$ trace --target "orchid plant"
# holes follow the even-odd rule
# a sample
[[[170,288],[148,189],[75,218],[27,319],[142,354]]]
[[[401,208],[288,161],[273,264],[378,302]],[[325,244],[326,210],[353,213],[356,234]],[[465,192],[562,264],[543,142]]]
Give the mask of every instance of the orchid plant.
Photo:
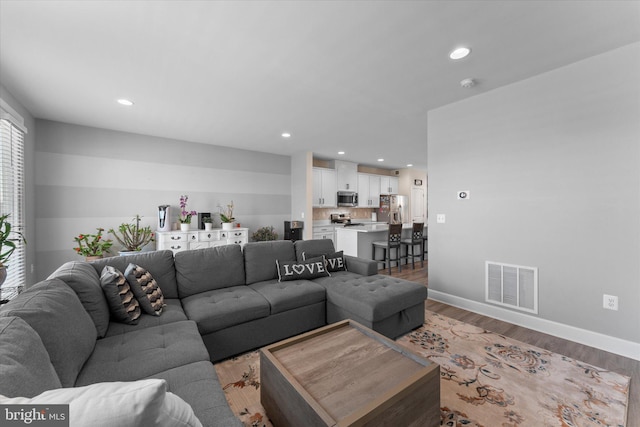
[[[226,209],[219,205],[218,207],[220,210],[220,214],[219,212],[220,218],[222,223],[233,223],[235,219],[233,215],[234,204],[233,201],[229,202],[231,203],[226,205]]]
[[[193,210],[191,211],[187,211],[187,206],[188,196],[186,195],[181,195],[180,198],[180,204],[181,212],[179,218],[180,223],[186,224],[190,224],[192,216],[196,215],[198,213],[197,212]]]

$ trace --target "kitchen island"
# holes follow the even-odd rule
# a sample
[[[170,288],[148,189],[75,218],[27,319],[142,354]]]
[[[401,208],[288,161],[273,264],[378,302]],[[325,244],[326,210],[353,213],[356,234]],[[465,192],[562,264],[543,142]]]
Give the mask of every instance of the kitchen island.
[[[372,223],[358,226],[353,226],[336,228],[336,251],[343,251],[345,255],[355,256],[368,259],[372,259],[372,243],[375,241],[387,241],[389,224],[385,223]],[[403,223],[403,238],[410,238],[412,229],[412,223]],[[382,257],[381,252],[377,257]]]

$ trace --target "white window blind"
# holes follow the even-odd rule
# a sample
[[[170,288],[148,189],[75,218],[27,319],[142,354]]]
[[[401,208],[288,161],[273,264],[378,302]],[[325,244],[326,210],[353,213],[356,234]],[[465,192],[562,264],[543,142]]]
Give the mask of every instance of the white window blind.
[[[25,232],[24,191],[24,137],[26,130],[22,124],[22,118],[9,108],[1,99],[0,112],[0,213],[10,215],[8,219],[14,231]],[[26,252],[24,243],[20,242],[12,255],[6,263],[7,269],[7,278],[1,288],[5,289],[25,286],[26,270]]]

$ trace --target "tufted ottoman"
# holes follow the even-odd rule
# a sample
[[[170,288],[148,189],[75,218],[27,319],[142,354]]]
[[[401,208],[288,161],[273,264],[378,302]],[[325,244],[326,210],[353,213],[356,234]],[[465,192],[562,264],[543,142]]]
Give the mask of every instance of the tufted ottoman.
[[[327,294],[327,322],[332,323],[347,319],[352,319],[388,337],[393,339],[406,333],[424,323],[424,301],[427,297],[427,288],[420,284],[384,275],[357,277],[347,274],[340,276],[314,280],[325,287]]]

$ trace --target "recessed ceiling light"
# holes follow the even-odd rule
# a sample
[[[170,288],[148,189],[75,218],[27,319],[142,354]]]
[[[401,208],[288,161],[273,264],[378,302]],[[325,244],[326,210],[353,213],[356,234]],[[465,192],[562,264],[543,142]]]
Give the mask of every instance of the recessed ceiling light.
[[[408,164],[405,166],[410,167],[414,166],[412,165],[414,164]]]
[[[378,162],[382,162],[385,160],[382,158],[377,159]]]
[[[450,58],[456,60],[464,58],[469,55],[471,51],[469,48],[465,47],[459,47],[452,51],[449,55]]]
[[[280,135],[284,138],[290,138],[291,136],[291,134],[287,132],[285,132]]]
[[[339,155],[343,155],[346,153],[343,151],[339,151],[338,153]]]
[[[134,104],[135,103],[127,99],[118,99],[117,102],[122,105],[127,106],[133,106]]]

